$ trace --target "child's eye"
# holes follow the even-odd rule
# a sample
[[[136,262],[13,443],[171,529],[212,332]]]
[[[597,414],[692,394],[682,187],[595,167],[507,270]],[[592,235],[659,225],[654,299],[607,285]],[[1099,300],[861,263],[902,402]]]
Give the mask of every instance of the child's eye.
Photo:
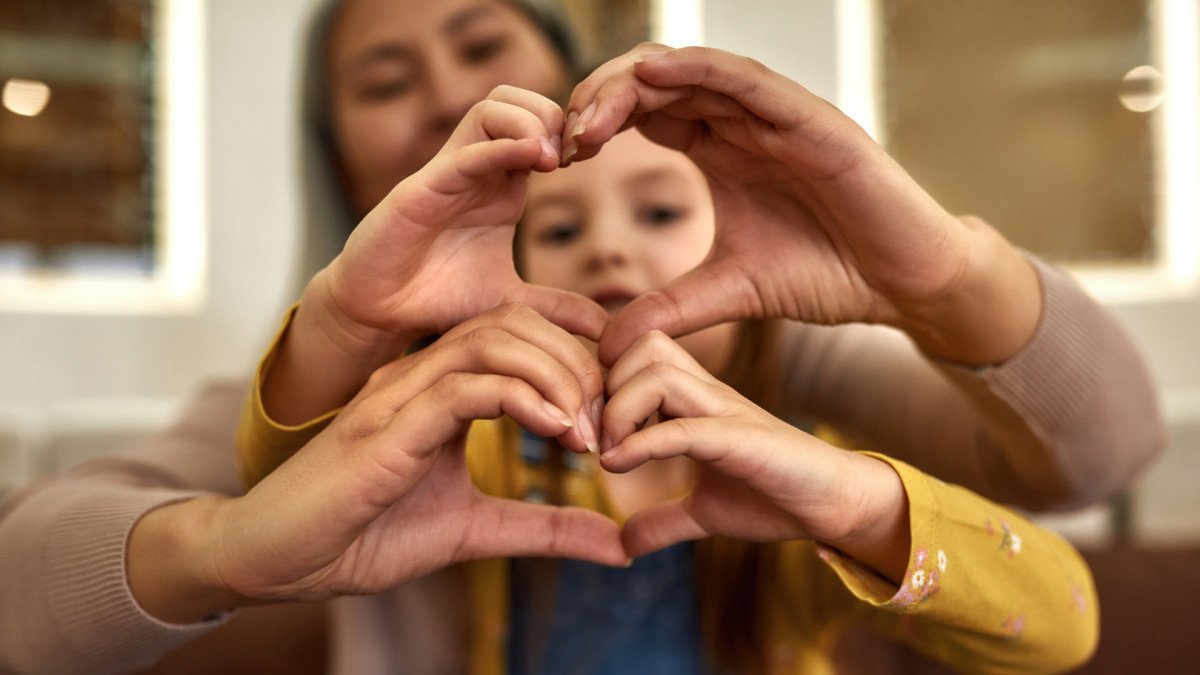
[[[662,205],[657,205],[640,209],[639,218],[642,222],[655,227],[669,225],[680,219],[684,214],[683,210],[678,208]]]
[[[579,237],[582,227],[577,223],[563,223],[557,225],[545,228],[538,234],[538,241],[544,245],[557,246],[564,246],[573,242]]]
[[[506,50],[509,41],[507,37],[499,37],[491,39],[469,43],[460,50],[460,56],[465,63],[475,65],[487,62]]]

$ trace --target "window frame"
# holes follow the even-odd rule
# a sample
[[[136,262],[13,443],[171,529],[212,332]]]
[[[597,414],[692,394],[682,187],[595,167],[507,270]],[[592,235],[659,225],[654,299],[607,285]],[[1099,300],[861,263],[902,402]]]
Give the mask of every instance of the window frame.
[[[201,0],[156,0],[154,21],[158,48],[155,52],[156,119],[155,138],[155,184],[161,186],[154,212],[155,250],[153,271],[147,276],[120,271],[109,272],[31,269],[0,275],[0,313],[143,315],[194,314],[205,304],[207,246],[205,124],[205,48],[204,9]]]

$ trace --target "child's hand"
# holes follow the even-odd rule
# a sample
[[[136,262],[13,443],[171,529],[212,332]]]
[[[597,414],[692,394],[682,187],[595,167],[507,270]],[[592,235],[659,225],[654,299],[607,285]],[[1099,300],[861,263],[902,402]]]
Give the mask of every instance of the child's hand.
[[[561,435],[576,423],[564,410],[580,410],[590,395],[603,391],[599,365],[577,339],[529,309],[508,304],[455,327],[431,346],[381,369],[329,427],[244,497],[226,502],[212,519],[217,544],[205,569],[237,596],[266,600],[319,599],[342,594],[373,593],[456,562],[500,556],[564,556],[617,565],[626,562],[616,523],[590,510],[529,504],[485,496],[473,486],[465,464],[464,441],[470,421],[507,415],[526,428],[547,438]]]
[[[626,524],[623,535],[628,553],[636,557],[684,540],[720,535],[761,542],[810,538],[840,549],[897,581],[902,577],[908,552],[907,500],[897,474],[885,462],[837,449],[771,416],[705,371],[683,348],[660,332],[651,332],[639,339],[614,365],[605,382],[611,396],[604,410],[602,464],[609,471],[626,472],[650,460],[686,455],[696,461],[692,494],[634,515]],[[657,411],[666,421],[637,429]]]
[[[598,69],[573,92],[564,140],[564,155],[586,159],[623,127],[635,124],[649,139],[683,151],[706,173],[717,216],[717,236],[709,261],[662,290],[630,303],[606,329],[601,345],[601,359],[609,364],[638,336],[655,327],[675,336],[728,320],[753,317],[777,317],[826,324],[857,322],[885,323],[907,331],[925,351],[942,357],[980,365],[999,361],[1016,352],[1032,334],[1040,315],[1041,299],[1036,274],[1021,254],[981,220],[950,215],[848,117],[798,84],[745,57],[705,48],[671,49],[661,45],[643,45]]]

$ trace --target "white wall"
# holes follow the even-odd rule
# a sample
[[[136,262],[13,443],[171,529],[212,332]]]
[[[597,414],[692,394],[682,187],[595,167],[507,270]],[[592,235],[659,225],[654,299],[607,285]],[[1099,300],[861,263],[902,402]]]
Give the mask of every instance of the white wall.
[[[0,408],[52,405],[80,399],[139,396],[175,398],[186,394],[207,377],[247,374],[287,302],[283,296],[296,241],[297,199],[293,178],[295,155],[292,124],[295,97],[294,59],[309,1],[287,0],[181,0],[202,3],[206,30],[205,44],[207,165],[208,265],[205,303],[197,313],[171,316],[118,316],[27,313],[2,313],[0,321]]]

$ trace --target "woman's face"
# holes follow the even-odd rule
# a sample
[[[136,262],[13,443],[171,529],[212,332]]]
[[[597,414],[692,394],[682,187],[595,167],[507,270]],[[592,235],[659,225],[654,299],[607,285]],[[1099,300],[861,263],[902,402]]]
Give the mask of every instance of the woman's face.
[[[503,0],[346,0],[331,29],[327,55],[333,129],[338,146],[345,185],[352,205],[360,215],[374,207],[396,184],[428,162],[442,146],[468,109],[500,84],[509,84],[555,98],[563,94],[568,82],[565,63],[530,19]]]
[[[547,174],[531,174],[526,206],[516,244],[524,278],[531,283],[570,290],[590,298],[614,313],[638,295],[661,288],[704,261],[712,245],[715,225],[712,202],[705,179],[697,167],[683,154],[652,143],[633,130],[617,134],[596,157]],[[710,371],[720,373],[732,346],[735,324],[726,324],[681,338],[680,343]]]

